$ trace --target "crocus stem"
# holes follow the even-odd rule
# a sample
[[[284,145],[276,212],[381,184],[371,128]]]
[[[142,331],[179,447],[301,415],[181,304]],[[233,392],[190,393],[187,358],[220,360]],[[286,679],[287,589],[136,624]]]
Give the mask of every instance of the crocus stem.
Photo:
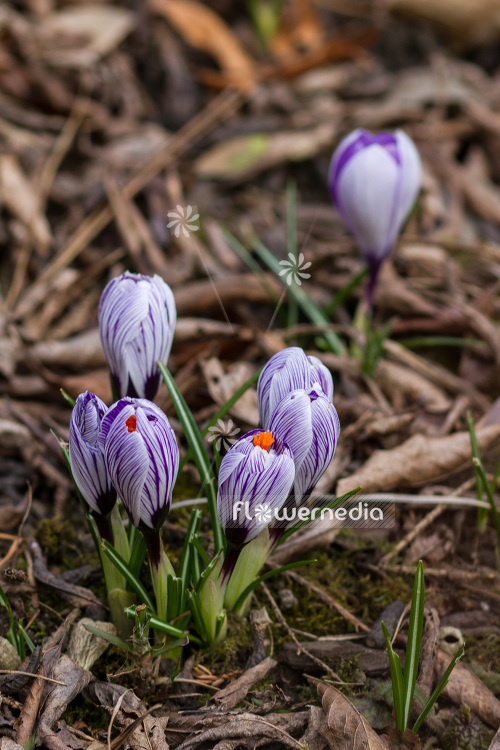
[[[367,286],[365,292],[365,300],[367,308],[371,312],[373,303],[373,299],[380,269],[382,264],[383,258],[370,258],[368,262],[369,270],[369,277]]]
[[[239,615],[243,617],[250,603],[251,593],[247,598],[244,603],[238,610],[234,610],[234,606],[244,591],[256,578],[267,559],[270,549],[270,536],[268,528],[265,528],[259,535],[244,547],[239,556],[227,586],[224,598],[224,606],[229,610],[233,610]]]
[[[225,589],[233,572],[243,548],[242,547],[238,547],[228,544],[222,567],[220,573],[220,584],[221,588]]]
[[[111,521],[109,516],[104,516],[96,512],[92,512],[91,514],[97,528],[99,535],[102,539],[108,541],[114,547],[114,538],[112,526]]]

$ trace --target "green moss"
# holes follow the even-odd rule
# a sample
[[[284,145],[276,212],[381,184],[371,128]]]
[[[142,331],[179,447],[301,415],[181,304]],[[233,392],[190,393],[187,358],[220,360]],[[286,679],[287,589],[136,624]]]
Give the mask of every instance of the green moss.
[[[44,554],[50,562],[64,562],[66,568],[71,568],[75,567],[75,558],[78,559],[73,546],[70,550],[70,545],[75,542],[76,536],[74,528],[72,524],[61,516],[57,516],[51,519],[43,519],[40,523],[36,532],[36,536]]]
[[[443,750],[485,750],[489,747],[495,731],[489,729],[472,713],[468,707],[463,704],[454,715],[447,728],[441,737],[440,742]]]

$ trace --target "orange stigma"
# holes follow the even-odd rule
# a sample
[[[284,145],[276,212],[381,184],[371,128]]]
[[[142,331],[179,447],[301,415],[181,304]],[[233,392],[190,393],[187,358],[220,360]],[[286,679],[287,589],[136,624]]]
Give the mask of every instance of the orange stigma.
[[[253,436],[254,446],[258,446],[267,451],[269,450],[271,446],[275,443],[272,433],[268,431],[269,432],[259,432],[259,434]]]
[[[137,416],[133,415],[127,419],[125,423],[128,429],[128,433],[133,432],[136,430],[136,417]]]

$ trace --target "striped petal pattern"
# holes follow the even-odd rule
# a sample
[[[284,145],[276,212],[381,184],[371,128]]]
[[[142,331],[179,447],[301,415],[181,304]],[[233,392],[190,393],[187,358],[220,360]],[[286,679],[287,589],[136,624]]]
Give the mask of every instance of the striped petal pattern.
[[[270,430],[288,445],[294,458],[295,470],[294,492],[296,504],[299,505],[312,490],[329,465],[334,455],[340,432],[340,425],[337,413],[331,401],[319,390],[311,389],[294,391],[281,400],[270,421]]]
[[[329,183],[332,199],[347,227],[355,237],[363,253],[372,263],[379,262],[390,253],[420,189],[421,181],[421,164],[418,152],[412,140],[402,130],[374,135],[360,128],[344,138],[336,149],[330,166]]]
[[[257,537],[263,529],[269,525],[276,511],[282,507],[293,484],[295,469],[291,451],[279,438],[271,435],[272,443],[269,447],[261,447],[260,435],[270,435],[259,430],[252,430],[237,441],[230,449],[221,462],[217,503],[218,516],[229,544],[234,547],[240,547]]]
[[[151,399],[156,395],[161,381],[157,361],[167,362],[171,349],[176,321],[176,305],[171,288],[157,275],[151,277],[127,272],[108,283],[101,297],[99,308],[99,325],[102,344],[111,373],[116,394],[121,397],[130,396]]]
[[[116,493],[106,470],[103,454],[98,444],[98,435],[103,418],[108,410],[105,404],[91,392],[86,391],[78,396],[71,415],[69,431],[69,459],[74,480],[83,498],[91,511],[104,516],[110,513],[116,501]]]
[[[272,414],[284,396],[297,389],[307,389],[314,388],[319,389],[331,400],[333,396],[333,380],[330,372],[318,358],[306,355],[301,347],[288,347],[274,355],[264,367],[259,378],[257,389],[258,402],[261,425],[264,429],[268,429]]]
[[[179,452],[175,435],[165,414],[153,403],[147,400],[127,397],[111,406],[102,423],[98,441],[104,456],[106,468],[127,512],[135,526],[146,532],[157,531],[168,515],[179,464]]]

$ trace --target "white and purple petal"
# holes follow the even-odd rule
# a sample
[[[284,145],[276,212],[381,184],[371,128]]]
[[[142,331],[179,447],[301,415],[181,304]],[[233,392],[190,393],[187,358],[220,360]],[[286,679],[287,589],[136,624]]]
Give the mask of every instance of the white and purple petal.
[[[116,501],[116,493],[105,466],[104,457],[98,443],[98,435],[102,420],[107,411],[107,407],[97,396],[87,391],[78,397],[71,415],[69,434],[69,459],[73,478],[85,502],[93,512],[104,516],[110,513]]]
[[[331,374],[319,359],[315,357],[308,357],[300,347],[289,347],[274,355],[264,367],[258,381],[257,392],[260,420],[263,429],[268,429],[272,415],[281,400],[292,391],[299,389],[308,389],[314,386],[321,388],[330,399],[333,395],[333,382]]]
[[[99,307],[99,324],[103,348],[111,371],[114,387],[118,395],[153,398],[159,387],[161,379],[157,361],[167,362],[172,343],[176,319],[175,301],[170,287],[157,275],[151,277],[127,272],[121,276],[111,280],[102,294]]]
[[[144,530],[156,531],[161,525],[168,514],[179,463],[179,453],[175,435],[166,417],[159,407],[147,400],[127,397],[119,401],[111,407],[103,422],[99,437],[102,444],[106,465],[113,482],[134,525]]]

